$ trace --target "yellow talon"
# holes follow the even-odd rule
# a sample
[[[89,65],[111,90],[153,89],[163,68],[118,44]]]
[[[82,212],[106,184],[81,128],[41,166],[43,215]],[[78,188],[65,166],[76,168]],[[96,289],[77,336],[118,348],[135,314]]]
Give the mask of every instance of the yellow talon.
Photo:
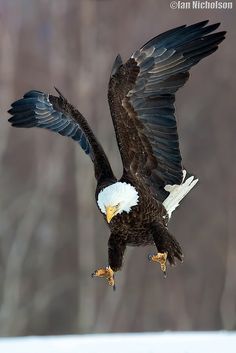
[[[114,271],[112,270],[110,266],[104,268],[100,268],[93,272],[92,277],[105,277],[107,280],[109,285],[113,287],[114,290],[115,288]]]
[[[161,269],[164,273],[165,275],[166,271],[166,267],[167,257],[167,252],[163,253],[158,253],[155,255],[150,256],[150,260],[154,261],[152,262],[156,262],[160,263]]]

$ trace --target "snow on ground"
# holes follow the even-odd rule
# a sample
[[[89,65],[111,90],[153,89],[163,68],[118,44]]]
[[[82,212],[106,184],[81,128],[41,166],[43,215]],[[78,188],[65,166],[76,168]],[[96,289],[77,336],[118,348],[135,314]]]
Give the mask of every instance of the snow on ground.
[[[134,353],[193,353],[220,353],[224,352],[231,353],[236,353],[236,333],[232,332],[195,332],[181,333],[177,332],[175,333],[168,332],[164,333],[148,333],[126,334],[98,334],[90,335],[58,336],[43,336],[31,337],[9,338],[0,338],[0,352],[3,353],[127,353],[125,352]]]

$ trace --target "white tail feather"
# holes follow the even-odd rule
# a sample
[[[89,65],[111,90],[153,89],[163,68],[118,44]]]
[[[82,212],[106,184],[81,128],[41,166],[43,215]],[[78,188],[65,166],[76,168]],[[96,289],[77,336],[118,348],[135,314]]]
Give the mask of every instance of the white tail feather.
[[[170,193],[166,199],[164,200],[163,204],[167,211],[170,219],[173,211],[178,207],[180,202],[189,192],[196,184],[198,181],[198,179],[194,179],[193,175],[186,180],[185,181],[186,174],[186,170],[183,170],[183,179],[181,184],[179,185],[167,185],[163,188]]]

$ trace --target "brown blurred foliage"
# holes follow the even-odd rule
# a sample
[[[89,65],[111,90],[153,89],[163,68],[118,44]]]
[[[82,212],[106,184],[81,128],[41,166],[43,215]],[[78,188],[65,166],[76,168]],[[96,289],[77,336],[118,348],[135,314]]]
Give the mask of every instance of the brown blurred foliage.
[[[195,330],[236,329],[236,287],[235,184],[236,178],[235,155],[235,73],[236,41],[235,10],[185,10],[170,10],[169,0],[80,0],[0,0],[0,101],[1,115],[0,140],[0,335],[52,334],[126,331]],[[227,39],[220,45],[220,49],[193,69],[191,79],[177,96],[177,113],[182,154],[186,168],[201,180],[174,215],[170,228],[182,245],[185,253],[185,264],[170,269],[166,281],[157,266],[147,262],[148,248],[127,249],[123,270],[117,277],[117,290],[114,294],[104,281],[89,278],[93,270],[107,262],[107,242],[109,233],[96,207],[94,200],[95,183],[91,162],[73,141],[39,129],[22,130],[11,128],[7,120],[10,103],[32,88],[54,93],[54,84],[85,115],[108,154],[117,176],[121,174],[121,164],[107,102],[107,85],[112,64],[118,52],[126,59],[147,40],[165,30],[185,23],[189,24],[206,19],[223,22],[221,28],[228,31]]]

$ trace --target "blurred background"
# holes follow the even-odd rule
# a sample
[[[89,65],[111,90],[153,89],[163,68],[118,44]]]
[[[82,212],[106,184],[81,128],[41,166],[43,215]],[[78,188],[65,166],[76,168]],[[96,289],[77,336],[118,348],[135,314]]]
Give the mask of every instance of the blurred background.
[[[0,336],[110,332],[178,330],[215,330],[236,328],[236,275],[235,198],[236,194],[235,139],[236,127],[235,118],[236,8],[232,10],[170,10],[170,0],[50,0],[0,0],[0,107],[1,111],[0,136]],[[200,178],[200,182],[175,213],[169,228],[182,245],[186,261],[169,270],[165,281],[158,266],[147,261],[148,248],[129,248],[126,253],[123,269],[117,276],[117,292],[112,292],[103,279],[91,279],[90,275],[97,267],[107,264],[107,243],[109,232],[94,203],[95,181],[91,162],[77,144],[71,140],[41,129],[13,129],[7,121],[10,104],[29,90],[36,89],[54,93],[54,85],[84,114],[108,155],[115,172],[119,178],[122,169],[107,101],[107,86],[113,61],[118,52],[126,60],[137,49],[152,37],[175,26],[206,20],[222,22],[221,29],[228,31],[227,39],[220,45],[220,49],[193,69],[191,78],[177,96],[177,114],[181,148],[184,164],[189,171]]]

